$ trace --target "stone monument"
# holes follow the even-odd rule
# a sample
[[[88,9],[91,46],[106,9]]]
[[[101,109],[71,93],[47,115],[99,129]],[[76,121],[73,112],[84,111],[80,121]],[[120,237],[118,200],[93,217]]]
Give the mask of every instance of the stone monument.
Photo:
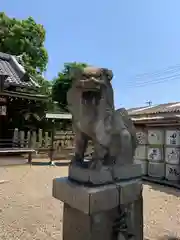
[[[72,85],[67,94],[67,98],[69,109],[72,115],[73,127],[75,134],[75,149],[74,156],[69,167],[69,173],[67,178],[57,178],[53,180],[53,196],[58,199],[64,202],[63,229],[63,240],[128,240],[143,240],[143,209],[141,171],[141,165],[133,164],[133,159],[137,143],[135,128],[127,112],[124,108],[115,110],[113,92],[111,82],[113,75],[112,71],[103,68],[87,67],[83,69],[75,68],[70,69],[70,75],[72,79]],[[84,159],[84,157],[89,141],[93,143],[94,149],[91,160]]]

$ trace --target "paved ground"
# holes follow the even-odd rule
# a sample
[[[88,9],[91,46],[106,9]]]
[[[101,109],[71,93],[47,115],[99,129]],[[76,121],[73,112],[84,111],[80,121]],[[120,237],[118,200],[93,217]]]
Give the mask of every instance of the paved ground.
[[[52,180],[54,177],[67,175],[67,166],[61,166],[53,167],[37,165],[31,167],[27,165],[10,167],[0,167],[0,180],[9,180],[9,182],[4,182],[0,181],[0,240],[49,240],[61,240],[62,205],[60,202],[52,198]],[[175,236],[180,237],[180,192],[177,190],[164,187],[152,184],[154,185],[144,185],[144,216],[145,234],[147,238],[151,240],[156,239],[169,239],[164,236]]]

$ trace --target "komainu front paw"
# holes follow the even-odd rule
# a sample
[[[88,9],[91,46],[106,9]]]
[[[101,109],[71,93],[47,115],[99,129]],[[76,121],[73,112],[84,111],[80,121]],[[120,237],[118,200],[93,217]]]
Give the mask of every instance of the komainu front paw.
[[[89,169],[98,170],[100,170],[102,167],[102,161],[98,160],[94,160],[94,159],[90,162],[89,167]]]
[[[71,161],[71,165],[75,164],[76,165],[82,165],[84,161],[84,159],[80,157],[76,154],[75,153],[75,157],[74,155]]]

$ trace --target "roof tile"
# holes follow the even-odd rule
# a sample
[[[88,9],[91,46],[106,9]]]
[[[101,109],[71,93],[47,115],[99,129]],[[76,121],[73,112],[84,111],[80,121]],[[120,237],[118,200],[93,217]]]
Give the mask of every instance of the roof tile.
[[[3,74],[8,75],[7,79],[5,81],[5,86],[8,85],[16,86],[21,87],[28,87],[26,88],[33,87],[37,87],[37,85],[30,79],[26,81],[23,80],[21,76],[22,76],[22,72],[21,75],[18,71],[18,65],[15,69],[13,62],[12,64],[12,56],[8,54],[2,53],[0,51],[0,73]]]
[[[171,103],[167,103],[156,105],[144,107],[134,108],[128,109],[129,116],[130,115],[141,115],[154,114],[163,113],[180,112],[180,102],[173,102]]]

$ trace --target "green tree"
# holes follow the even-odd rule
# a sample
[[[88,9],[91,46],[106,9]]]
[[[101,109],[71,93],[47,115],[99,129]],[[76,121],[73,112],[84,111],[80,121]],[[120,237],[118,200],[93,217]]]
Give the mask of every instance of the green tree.
[[[62,72],[59,72],[57,77],[53,80],[52,87],[52,97],[53,101],[57,101],[60,107],[63,111],[67,111],[67,103],[66,96],[67,92],[69,89],[71,85],[72,80],[69,74],[70,67],[71,68],[77,67],[79,68],[83,68],[87,66],[89,66],[85,63],[80,63],[75,62],[71,63],[68,63],[64,64],[64,70],[63,68]]]
[[[41,73],[46,70],[47,65],[48,61],[48,55],[46,50],[44,46],[45,36],[45,28],[41,25],[36,23],[32,17],[30,17],[24,20],[19,20],[15,18],[10,18],[4,13],[0,11],[0,51],[3,52],[18,56],[21,55],[25,66],[26,70],[32,74],[35,73]]]
[[[27,19],[21,20],[15,18],[11,18],[7,16],[4,12],[0,12],[0,52],[8,53],[9,54],[18,56],[18,61],[22,64],[27,72],[33,79],[39,83],[40,87],[40,92],[45,95],[50,96],[51,94],[51,82],[47,81],[43,76],[43,72],[46,71],[47,67],[48,59],[48,55],[46,50],[44,46],[46,32],[43,26],[36,23],[32,17],[28,17]],[[29,110],[29,112],[34,113],[40,116],[48,109],[52,109],[52,101],[47,102],[40,102],[38,106],[32,106]],[[20,113],[18,118],[22,120],[24,119]],[[37,125],[37,120],[34,124],[34,126]],[[28,106],[24,106],[25,110]],[[21,128],[24,124],[20,124]],[[38,122],[41,123],[41,121]]]
[[[52,81],[50,81],[46,80],[43,76],[39,74],[35,74],[34,76],[37,82],[39,83],[40,87],[41,93],[48,96],[51,96],[52,86]]]

